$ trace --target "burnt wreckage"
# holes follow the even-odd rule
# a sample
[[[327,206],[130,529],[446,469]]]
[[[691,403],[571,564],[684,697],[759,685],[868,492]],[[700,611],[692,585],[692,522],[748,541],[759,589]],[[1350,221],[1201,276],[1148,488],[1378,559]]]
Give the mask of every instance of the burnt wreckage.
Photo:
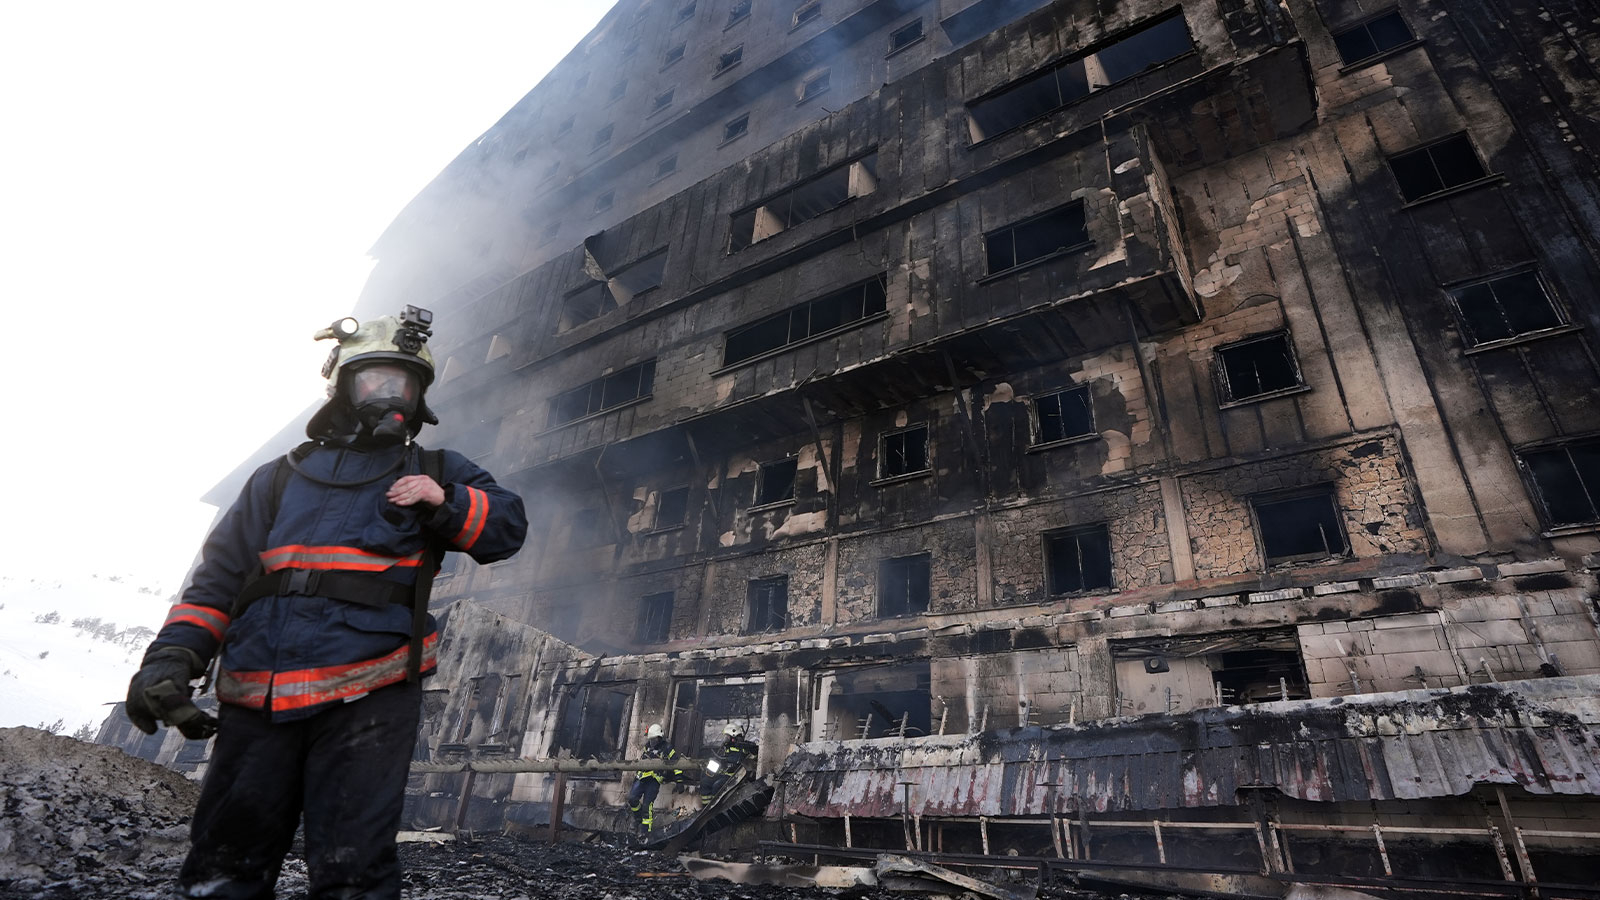
[[[732,833],[808,848],[966,854],[1259,872],[1548,883],[1590,881],[1600,826],[1600,635],[1595,602],[1600,490],[1600,383],[1590,336],[1600,324],[1597,25],[1589,6],[1413,0],[1387,7],[1318,0],[1194,3],[997,0],[622,0],[587,40],[413,201],[379,241],[363,309],[421,302],[439,311],[441,440],[480,458],[526,496],[534,524],[527,550],[510,562],[441,572],[434,595],[448,628],[416,759],[479,769],[415,776],[414,825],[626,827],[626,773],[492,772],[497,758],[637,760],[652,722],[690,759],[703,759],[729,722],[758,742],[770,803]],[[666,789],[657,820],[694,812],[693,792]]]

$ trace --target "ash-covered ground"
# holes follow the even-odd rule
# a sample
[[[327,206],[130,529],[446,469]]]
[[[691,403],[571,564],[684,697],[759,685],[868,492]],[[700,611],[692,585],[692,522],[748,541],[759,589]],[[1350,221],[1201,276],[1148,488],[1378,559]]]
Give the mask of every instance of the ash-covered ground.
[[[29,728],[0,729],[0,900],[164,900],[173,896],[177,872],[187,847],[188,819],[198,794],[198,785],[171,771],[113,749]],[[405,900],[683,900],[700,897],[721,900],[901,900],[916,896],[877,888],[840,890],[731,884],[725,881],[697,881],[687,875],[674,856],[632,849],[620,838],[604,835],[555,844],[492,833],[440,843],[403,843],[399,849],[405,868]],[[287,859],[277,888],[281,900],[304,900],[306,885],[304,861],[296,853]],[[1047,886],[1039,897],[1086,900],[1106,896]]]

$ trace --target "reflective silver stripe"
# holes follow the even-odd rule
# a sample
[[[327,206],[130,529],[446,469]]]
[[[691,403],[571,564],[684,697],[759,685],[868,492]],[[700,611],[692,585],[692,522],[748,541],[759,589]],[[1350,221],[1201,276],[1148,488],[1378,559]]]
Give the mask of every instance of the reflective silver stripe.
[[[218,701],[260,710],[265,705],[269,682],[266,678],[259,677],[246,679],[231,671],[224,669],[219,672],[216,683]],[[268,673],[250,673],[256,675],[270,677]]]

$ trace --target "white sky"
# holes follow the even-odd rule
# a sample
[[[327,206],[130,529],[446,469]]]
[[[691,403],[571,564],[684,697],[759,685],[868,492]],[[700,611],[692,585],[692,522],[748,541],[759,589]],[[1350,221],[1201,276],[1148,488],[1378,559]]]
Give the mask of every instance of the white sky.
[[[520,98],[597,23],[612,0],[435,3],[289,0],[280,3],[23,0],[0,5],[0,324],[10,377],[0,404],[0,563],[11,575],[47,574],[60,565],[176,589],[215,511],[197,497],[323,393],[319,368],[329,345],[310,341],[310,333],[352,309],[371,264],[364,253],[407,201]]]

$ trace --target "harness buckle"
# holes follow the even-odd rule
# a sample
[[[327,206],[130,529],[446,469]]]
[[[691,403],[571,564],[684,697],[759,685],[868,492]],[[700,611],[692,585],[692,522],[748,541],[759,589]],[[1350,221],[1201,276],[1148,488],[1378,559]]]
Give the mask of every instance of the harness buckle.
[[[286,595],[314,595],[317,590],[322,574],[321,570],[295,568],[287,570],[288,573],[279,592]]]

